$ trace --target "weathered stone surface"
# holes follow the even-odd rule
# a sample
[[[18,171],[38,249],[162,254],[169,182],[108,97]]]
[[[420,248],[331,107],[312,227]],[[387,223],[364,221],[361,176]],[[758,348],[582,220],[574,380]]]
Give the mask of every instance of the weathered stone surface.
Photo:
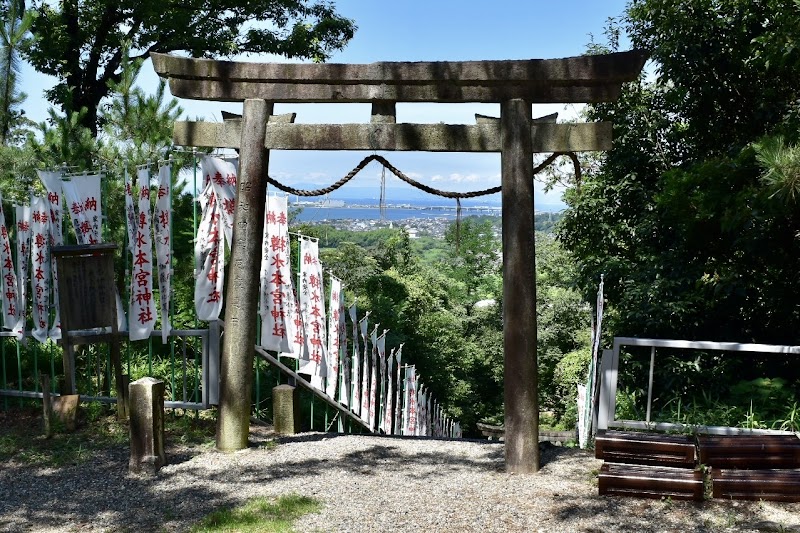
[[[278,385],[272,389],[273,397],[273,404],[274,428],[276,433],[280,435],[292,435],[300,431],[299,394],[299,390],[289,385]]]
[[[161,77],[194,80],[201,79],[235,81],[252,81],[274,84],[288,81],[309,84],[333,83],[345,81],[358,84],[381,83],[389,85],[424,84],[448,82],[457,85],[481,85],[490,82],[501,84],[534,83],[556,85],[631,81],[637,77],[648,55],[642,49],[608,54],[579,56],[553,59],[410,62],[378,62],[367,64],[303,64],[242,62],[187,58],[165,54],[151,53],[154,68]]]
[[[531,103],[523,100],[512,100],[501,104],[501,123],[503,150],[501,154],[502,188],[503,300],[504,343],[504,386],[505,454],[507,471],[518,473],[533,473],[539,470],[538,424],[537,333],[534,226],[532,214],[534,210],[534,193],[532,179],[532,158],[530,134]]]
[[[53,398],[53,413],[64,426],[67,431],[74,431],[76,427],[76,423],[79,400],[79,395],[75,394],[68,395],[63,395]]]
[[[260,100],[246,100],[243,107],[242,132],[240,158],[240,171],[238,176],[230,261],[231,266],[226,293],[225,309],[226,325],[221,359],[219,415],[216,445],[220,451],[233,451],[246,448],[248,444],[254,352],[254,339],[256,335],[256,309],[258,305],[259,281],[257,274],[261,255],[261,241],[263,235],[266,181],[270,153],[262,146],[268,119],[272,112],[272,105]]]
[[[165,386],[163,381],[148,377],[144,377],[129,384],[130,419],[130,442],[131,450],[129,464],[129,468],[132,472],[139,473],[155,474],[166,462],[164,450],[164,396]]]
[[[242,101],[250,97],[277,103],[292,102],[364,102],[385,101],[408,102],[500,102],[514,98],[522,98],[537,103],[601,102],[615,100],[618,96],[621,83],[635,80],[648,56],[644,51],[634,51],[556,59],[509,60],[503,61],[384,62],[367,64],[292,64],[239,62],[193,59],[161,54],[151,54],[155,70],[159,75],[170,80],[170,91],[176,97],[224,101]]]
[[[357,124],[267,124],[264,146],[268,149],[293,150],[377,150],[445,152],[501,152],[499,120],[492,120],[488,117],[480,119],[477,125],[467,125],[387,123]],[[612,130],[611,123],[557,124],[533,120],[531,126],[531,148],[534,153],[557,152],[576,152],[606,150],[611,148]],[[173,138],[176,145],[239,148],[242,130],[240,121],[227,121],[220,123],[181,121],[175,123]]]

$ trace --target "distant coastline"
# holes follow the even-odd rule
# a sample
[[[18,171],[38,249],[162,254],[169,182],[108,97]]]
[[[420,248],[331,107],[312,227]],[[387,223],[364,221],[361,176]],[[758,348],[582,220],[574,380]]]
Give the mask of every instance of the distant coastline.
[[[344,200],[336,199],[306,200],[302,199],[296,200],[291,198],[289,207],[301,209],[296,220],[303,222],[319,222],[329,220],[401,220],[418,218],[425,219],[437,218],[450,219],[456,219],[457,209],[456,203],[440,198],[432,199],[435,201],[407,201],[400,203],[386,203],[383,210],[375,199],[354,199]],[[462,204],[461,213],[463,217],[475,215],[482,216],[501,216],[502,212],[499,205]],[[561,210],[561,206],[544,206],[552,209],[537,210],[537,213],[544,212],[557,212]]]

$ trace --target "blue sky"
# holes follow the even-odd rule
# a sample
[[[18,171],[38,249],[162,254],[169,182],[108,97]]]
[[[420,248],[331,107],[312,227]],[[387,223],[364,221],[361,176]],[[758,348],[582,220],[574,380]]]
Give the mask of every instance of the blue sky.
[[[335,5],[341,14],[355,20],[359,30],[346,49],[335,54],[330,61],[340,63],[366,63],[381,61],[492,60],[570,57],[583,53],[591,35],[603,43],[603,28],[608,18],[621,16],[626,0],[567,0],[543,1],[496,0],[492,2],[467,0],[381,2],[362,0],[338,0]],[[399,169],[421,181],[442,189],[464,191],[496,186],[500,180],[500,154],[454,154],[390,153],[385,155]],[[270,175],[293,186],[327,185],[344,175],[367,154],[358,152],[272,152],[270,162]],[[435,123],[474,123],[474,112],[499,116],[499,106],[487,104],[398,104],[398,122]],[[369,122],[369,104],[287,104],[276,106],[276,113],[298,112],[297,121],[309,123],[338,123]],[[41,98],[42,89],[52,85],[52,81],[27,67],[22,72],[22,89],[29,95],[24,107],[30,118],[39,121],[46,117],[47,102]],[[221,109],[241,113],[241,105],[181,100],[186,117],[221,121]],[[380,167],[373,163],[342,191],[342,196],[363,195],[378,197]],[[549,105],[533,107],[534,117],[558,111],[561,118],[574,117],[580,106]],[[393,178],[387,181],[388,201],[403,199],[408,187]],[[559,204],[561,191],[543,192],[537,187],[536,206]],[[145,90],[154,90],[157,79],[148,61],[138,81]],[[285,62],[284,58],[264,56],[246,60]]]

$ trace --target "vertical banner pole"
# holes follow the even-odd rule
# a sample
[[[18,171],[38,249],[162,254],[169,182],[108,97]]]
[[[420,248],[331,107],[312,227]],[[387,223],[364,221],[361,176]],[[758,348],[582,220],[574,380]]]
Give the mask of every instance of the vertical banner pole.
[[[508,472],[533,473],[539,470],[537,357],[536,353],[537,329],[535,272],[533,161],[531,129],[532,111],[531,102],[523,99],[512,99],[501,103],[502,236],[503,256],[504,383],[505,417],[505,464]]]
[[[221,362],[219,415],[215,447],[223,452],[247,448],[249,431],[254,350],[259,292],[259,271],[260,265],[269,154],[264,145],[267,123],[273,105],[259,99],[248,99],[244,101],[240,155],[240,170],[238,178],[230,261],[230,276],[227,282],[225,316],[226,325]]]

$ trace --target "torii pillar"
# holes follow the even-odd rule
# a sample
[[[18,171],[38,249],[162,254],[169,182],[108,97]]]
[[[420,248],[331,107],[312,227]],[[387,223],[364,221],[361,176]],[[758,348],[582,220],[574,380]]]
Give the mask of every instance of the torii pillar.
[[[217,124],[198,122],[176,122],[173,141],[179,145],[242,148],[241,182],[250,188],[244,196],[240,186],[234,223],[231,277],[226,298],[226,328],[222,359],[222,400],[216,447],[226,450],[246,447],[249,427],[251,376],[255,336],[255,303],[259,266],[246,250],[257,248],[263,230],[263,208],[254,207],[255,195],[263,194],[267,168],[267,149],[465,152],[501,152],[503,229],[505,455],[507,471],[523,473],[539,470],[538,427],[538,398],[533,176],[533,153],[608,150],[611,142],[611,123],[561,124],[531,121],[532,103],[590,103],[614,101],[619,95],[622,82],[636,80],[646,60],[645,52],[635,51],[557,59],[412,63],[384,62],[362,65],[332,64],[280,64],[215,61],[151,54],[156,72],[169,80],[173,96],[204,100],[245,102],[243,119]],[[471,125],[395,124],[395,102],[500,103],[502,118]],[[267,108],[268,103],[360,102],[373,104],[371,124],[298,124],[250,110]],[[248,154],[261,158],[262,163],[252,162]]]

